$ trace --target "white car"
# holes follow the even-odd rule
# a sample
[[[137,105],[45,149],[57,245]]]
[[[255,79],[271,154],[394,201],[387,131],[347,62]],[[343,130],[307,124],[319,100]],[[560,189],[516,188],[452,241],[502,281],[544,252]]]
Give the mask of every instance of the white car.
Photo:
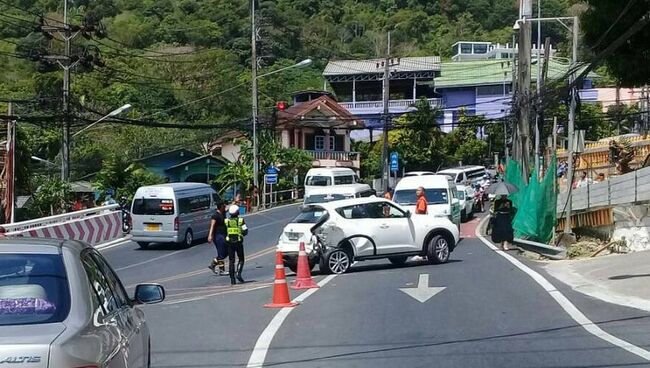
[[[464,222],[471,218],[473,216],[475,204],[474,193],[474,189],[470,186],[461,185],[457,185],[457,193],[460,204],[461,212],[461,221]]]
[[[285,264],[292,269],[296,267],[299,242],[305,242],[311,266],[318,262],[321,272],[340,274],[346,272],[355,261],[387,258],[394,264],[403,264],[411,256],[426,256],[430,263],[446,263],[459,240],[459,228],[447,218],[412,214],[407,210],[391,201],[381,198],[369,197],[343,200],[304,206],[296,219],[286,226],[279,240],[278,249],[283,252]]]
[[[430,171],[413,171],[411,172],[407,172],[402,176],[405,177],[422,176],[426,176],[435,175],[435,173]]]

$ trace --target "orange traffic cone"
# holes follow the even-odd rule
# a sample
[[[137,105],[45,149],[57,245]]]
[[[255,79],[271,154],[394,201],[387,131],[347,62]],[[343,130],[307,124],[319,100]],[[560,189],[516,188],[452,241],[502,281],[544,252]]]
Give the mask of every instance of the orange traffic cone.
[[[290,300],[289,292],[286,279],[282,254],[282,252],[278,250],[276,253],[275,277],[272,303],[266,304],[263,306],[266,308],[274,308],[293,307],[299,304]]]
[[[310,273],[310,268],[308,259],[305,248],[305,242],[300,243],[296,280],[295,279],[291,286],[292,289],[301,289],[320,288],[313,280]]]

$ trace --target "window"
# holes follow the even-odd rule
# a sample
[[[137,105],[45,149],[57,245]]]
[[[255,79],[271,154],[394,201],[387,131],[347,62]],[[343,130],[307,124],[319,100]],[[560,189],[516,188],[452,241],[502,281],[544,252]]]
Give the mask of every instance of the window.
[[[468,180],[473,182],[477,180],[478,179],[482,179],[486,173],[487,172],[483,169],[477,169],[479,170],[474,170],[467,173],[467,176]]]
[[[339,208],[336,210],[339,215],[347,219],[360,219],[369,218],[365,205],[361,204],[359,205],[355,205],[344,207]]]
[[[332,185],[331,177],[327,176],[308,176],[306,180],[306,185],[309,186],[328,186]]]
[[[463,43],[460,46],[461,54],[471,54],[472,52],[472,46],[471,44]]]
[[[178,199],[179,205],[179,214],[185,214],[205,210],[209,209],[210,205],[210,195],[206,194],[205,195],[201,195],[183,198]]]
[[[335,136],[329,136],[329,146],[326,148],[325,146],[326,136],[315,136],[315,150],[321,150],[319,151],[325,150],[334,151],[335,149]]]
[[[509,85],[505,85],[501,84],[502,85],[498,85],[482,86],[476,87],[476,92],[477,96],[499,96],[510,93],[511,89]]]
[[[54,323],[61,322],[67,317],[71,301],[66,273],[62,257],[58,255],[42,254],[23,254],[1,253],[0,258],[0,326],[13,325]]]
[[[121,282],[115,273],[102,256],[97,253],[94,250],[91,254],[96,263],[100,266],[102,272],[105,276],[109,283],[109,285],[115,296],[117,302],[120,307],[131,304],[130,300]]]
[[[91,256],[89,252],[86,252],[81,259],[90,283],[90,286],[95,295],[97,301],[106,315],[117,311],[120,307],[120,303],[114,294],[109,284],[109,282],[101,270],[101,268]]]
[[[139,199],[135,199],[133,203],[132,213],[135,215],[174,215],[174,204],[172,199],[141,198]]]
[[[346,175],[342,176],[334,176],[334,184],[337,185],[353,184],[355,183],[355,179],[354,175]]]
[[[443,175],[448,177],[450,181],[451,180],[453,181],[455,180],[457,175],[452,173],[438,173],[438,175]]]
[[[376,191],[372,190],[367,190],[360,193],[360,197],[370,197],[374,195],[376,195]]]
[[[483,54],[487,53],[488,49],[488,45],[486,44],[474,44],[474,53],[477,54]]]
[[[428,204],[448,204],[448,194],[447,189],[443,188],[425,188],[425,197],[427,200]],[[416,195],[416,189],[408,189],[406,190],[399,190],[395,192],[393,200],[397,203],[403,205],[415,205],[417,200]]]
[[[457,183],[461,183],[464,179],[464,173],[460,173],[458,174],[457,175],[455,181]]]
[[[310,206],[302,209],[298,216],[291,221],[293,223],[303,223],[314,224],[318,223],[321,218],[328,213],[322,208],[314,206]]]
[[[366,209],[369,218],[375,218],[373,219],[384,218],[404,218],[406,217],[405,213],[400,210],[396,207],[392,205],[387,202],[375,202],[366,204]]]
[[[212,205],[215,206],[221,202],[221,198],[218,193],[213,193],[212,196]]]

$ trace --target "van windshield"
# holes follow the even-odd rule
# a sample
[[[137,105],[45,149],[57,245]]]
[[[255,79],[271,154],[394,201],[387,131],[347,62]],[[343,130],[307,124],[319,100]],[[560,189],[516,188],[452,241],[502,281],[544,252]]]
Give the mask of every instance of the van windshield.
[[[428,204],[448,204],[448,194],[447,189],[441,188],[425,188],[425,196]],[[394,195],[393,200],[395,202],[402,205],[415,205],[417,201],[415,189],[409,189],[407,190],[397,190]]]
[[[306,180],[306,185],[309,186],[328,186],[332,185],[331,177],[327,176],[308,176]]]
[[[134,199],[132,210],[132,214],[137,215],[174,215],[174,204],[172,199],[144,198]]]

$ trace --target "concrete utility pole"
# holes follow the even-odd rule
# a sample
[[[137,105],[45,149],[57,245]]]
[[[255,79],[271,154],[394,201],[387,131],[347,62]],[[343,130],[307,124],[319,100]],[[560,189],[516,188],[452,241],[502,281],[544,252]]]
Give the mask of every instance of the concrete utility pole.
[[[540,112],[542,101],[541,95],[542,87],[541,89],[542,84],[541,57],[541,22],[537,22],[537,41],[536,45],[537,51],[537,73],[536,86],[538,101],[537,111],[535,119],[535,171],[537,176],[539,177],[540,163],[540,136],[541,132],[540,125],[543,125],[542,116]],[[541,19],[541,0],[537,0],[537,17]],[[544,55],[548,54],[548,50],[546,50]]]
[[[15,220],[15,150],[16,128],[16,124],[12,117],[13,115],[13,103],[8,101],[8,111],[7,111],[9,118],[7,124],[7,139],[6,152],[7,156],[5,170],[6,183],[5,198],[5,206],[4,210],[5,218],[9,223],[13,223]]]
[[[256,48],[257,34],[255,18],[255,0],[251,0],[251,61],[252,93],[252,110],[253,154],[253,172],[254,174],[253,183],[256,188],[259,188],[259,183],[258,178],[259,174],[258,153],[257,128],[258,112],[258,96],[257,73],[257,57]]]
[[[69,100],[70,78],[70,53],[72,36],[68,23],[68,19],[67,15],[68,11],[67,4],[67,0],[64,0],[64,13],[63,17],[64,27],[64,39],[65,45],[64,47],[65,65],[63,69],[64,74],[63,77],[63,111],[64,115],[62,151],[62,165],[61,176],[63,181],[69,180],[70,152],[70,121]]]
[[[391,35],[388,31],[387,38],[387,50],[386,57],[384,62],[383,83],[383,138],[382,161],[382,190],[387,191],[389,184],[388,152],[388,125],[390,120],[389,113],[389,97],[390,61]]]
[[[520,11],[523,21],[519,22],[518,81],[518,106],[520,111],[518,125],[519,130],[518,142],[513,142],[517,147],[517,152],[519,156],[515,158],[521,163],[523,182],[528,183],[530,170],[529,166],[530,150],[530,109],[531,105],[530,101],[531,65],[531,23],[524,20],[532,16],[532,0],[522,0]]]
[[[566,208],[566,224],[564,227],[564,231],[567,235],[572,233],[571,219],[572,211],[572,186],[574,167],[573,159],[575,140],[575,113],[577,105],[577,87],[573,86],[571,90],[571,99],[569,115],[568,130],[568,168],[567,173],[568,177],[567,184],[568,202]],[[578,48],[579,26],[578,17],[573,17],[573,23],[572,62],[571,67],[573,71],[571,75],[570,82],[572,85],[576,77],[577,58]]]

